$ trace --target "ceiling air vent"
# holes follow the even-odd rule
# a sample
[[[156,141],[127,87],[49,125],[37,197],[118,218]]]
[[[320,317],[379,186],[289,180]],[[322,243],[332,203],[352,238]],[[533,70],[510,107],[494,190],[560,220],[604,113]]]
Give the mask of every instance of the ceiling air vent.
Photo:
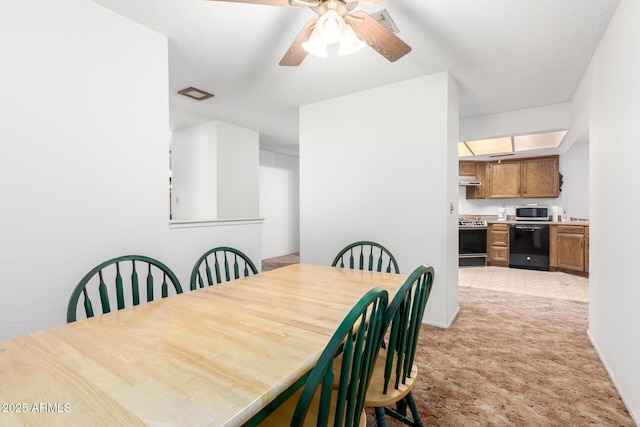
[[[384,9],[376,13],[370,15],[383,26],[393,33],[396,34],[400,31],[391,18],[386,9]]]
[[[193,87],[191,87],[178,91],[178,93],[184,96],[200,101],[214,97],[214,95],[210,93],[204,91]]]

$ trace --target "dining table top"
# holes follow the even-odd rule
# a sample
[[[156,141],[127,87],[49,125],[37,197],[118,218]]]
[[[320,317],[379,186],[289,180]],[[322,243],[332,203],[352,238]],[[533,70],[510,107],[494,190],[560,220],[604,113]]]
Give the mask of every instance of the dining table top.
[[[140,426],[240,426],[248,422],[268,404],[299,380],[312,368],[335,330],[348,312],[367,291],[376,286],[386,289],[392,297],[408,276],[306,264],[295,264],[289,266],[40,331],[0,342],[0,425],[92,426],[113,425]]]

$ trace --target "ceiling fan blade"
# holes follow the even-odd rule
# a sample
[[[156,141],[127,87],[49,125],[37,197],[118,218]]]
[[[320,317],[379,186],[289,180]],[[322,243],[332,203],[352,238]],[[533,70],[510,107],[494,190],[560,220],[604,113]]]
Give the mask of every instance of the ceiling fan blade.
[[[411,47],[382,25],[367,13],[361,11],[357,11],[345,16],[352,26],[357,36],[382,55],[392,62],[396,61],[411,51]]]
[[[255,4],[275,6],[290,6],[290,4],[289,0],[209,0],[212,1],[220,1],[231,2],[244,3]]]
[[[305,25],[281,60],[279,65],[284,66],[296,66],[300,65],[307,55],[307,51],[302,46],[302,44],[309,39],[316,23],[318,19],[313,19],[305,24]]]

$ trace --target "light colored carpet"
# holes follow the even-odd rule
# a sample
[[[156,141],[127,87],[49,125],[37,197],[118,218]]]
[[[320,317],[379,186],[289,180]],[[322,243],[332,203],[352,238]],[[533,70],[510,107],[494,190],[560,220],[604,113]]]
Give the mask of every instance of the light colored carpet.
[[[459,270],[459,315],[451,327],[446,329],[423,325],[416,355],[419,375],[413,394],[425,426],[465,427],[470,426],[635,426],[587,336],[588,318],[588,279],[567,274],[494,267],[464,267]],[[282,266],[281,262],[266,259],[262,269]],[[290,264],[299,261],[296,254],[280,261]],[[389,427],[403,425],[387,417]]]

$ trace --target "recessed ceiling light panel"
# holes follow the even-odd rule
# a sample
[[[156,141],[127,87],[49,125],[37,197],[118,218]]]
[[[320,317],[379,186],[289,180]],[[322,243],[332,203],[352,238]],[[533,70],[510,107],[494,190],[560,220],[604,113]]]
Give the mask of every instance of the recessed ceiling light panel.
[[[473,154],[469,149],[467,145],[463,142],[459,142],[458,145],[458,156],[460,157],[464,157],[473,156]]]
[[[558,131],[556,132],[552,132],[518,136],[514,136],[515,151],[523,151],[539,149],[556,148],[559,146],[567,132],[568,131]]]
[[[506,153],[513,152],[512,142],[510,137],[503,137],[501,138],[497,138],[482,140],[466,141],[466,143],[472,152],[476,155],[485,155],[497,153]]]
[[[214,97],[214,95],[205,91],[192,87],[191,87],[178,91],[178,93],[184,96],[200,101]]]

